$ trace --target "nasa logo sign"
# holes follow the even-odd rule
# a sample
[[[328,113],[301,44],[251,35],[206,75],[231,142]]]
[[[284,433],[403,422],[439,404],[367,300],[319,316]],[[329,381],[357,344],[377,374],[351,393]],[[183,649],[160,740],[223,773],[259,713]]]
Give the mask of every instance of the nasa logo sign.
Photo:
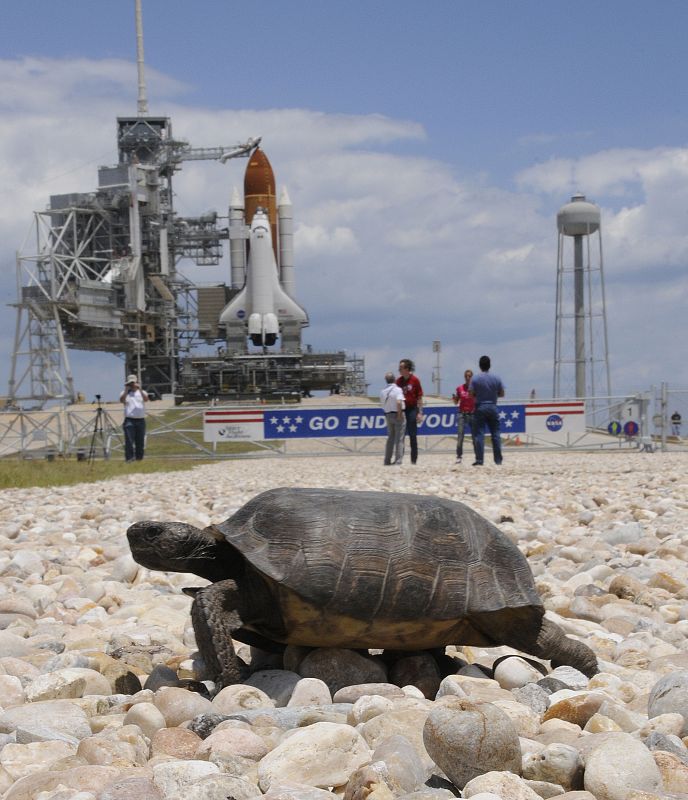
[[[244,318],[246,314],[244,309],[241,309],[237,311],[236,315],[238,319],[244,319]]]
[[[546,420],[546,426],[549,431],[555,432],[560,430],[563,426],[563,421],[562,417],[557,414],[551,414]]]

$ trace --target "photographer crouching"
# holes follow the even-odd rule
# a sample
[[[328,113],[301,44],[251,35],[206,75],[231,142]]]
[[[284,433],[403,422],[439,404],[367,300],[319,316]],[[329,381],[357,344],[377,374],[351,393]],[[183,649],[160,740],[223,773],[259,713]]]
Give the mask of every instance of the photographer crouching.
[[[125,441],[125,462],[140,461],[144,458],[145,435],[146,428],[145,417],[145,404],[148,400],[148,394],[140,388],[136,374],[127,376],[125,388],[120,395],[120,400],[124,405],[124,416],[123,429]]]

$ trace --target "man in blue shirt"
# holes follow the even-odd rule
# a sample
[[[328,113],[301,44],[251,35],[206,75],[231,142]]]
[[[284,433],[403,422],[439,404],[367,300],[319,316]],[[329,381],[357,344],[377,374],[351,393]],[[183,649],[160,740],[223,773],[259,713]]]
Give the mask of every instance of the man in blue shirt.
[[[474,466],[483,465],[484,457],[484,447],[485,425],[489,429],[492,441],[494,462],[498,465],[502,463],[501,442],[499,428],[499,418],[497,408],[497,400],[505,395],[504,386],[499,376],[490,373],[491,362],[489,356],[483,355],[479,360],[480,374],[473,377],[469,390],[476,400],[476,405],[474,415],[475,429],[473,433],[473,437],[476,460]]]

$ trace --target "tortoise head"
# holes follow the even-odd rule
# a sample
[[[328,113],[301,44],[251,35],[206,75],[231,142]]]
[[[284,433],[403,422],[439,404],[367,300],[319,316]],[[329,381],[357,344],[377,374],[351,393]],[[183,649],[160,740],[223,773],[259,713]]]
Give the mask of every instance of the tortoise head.
[[[190,572],[212,581],[233,577],[232,563],[240,560],[235,550],[229,545],[221,532],[213,526],[203,529],[179,522],[142,521],[132,524],[127,531],[127,537],[132,555],[136,562],[149,569],[176,572]]]

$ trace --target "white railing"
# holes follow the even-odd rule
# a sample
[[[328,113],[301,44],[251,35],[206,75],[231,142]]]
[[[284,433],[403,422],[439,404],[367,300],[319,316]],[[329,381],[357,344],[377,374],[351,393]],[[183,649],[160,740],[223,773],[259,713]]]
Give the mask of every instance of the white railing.
[[[545,434],[512,434],[502,431],[503,442],[510,452],[530,452],[537,450],[688,450],[688,388],[673,388],[664,384],[632,395],[586,398],[586,428],[584,432],[561,437],[549,437]],[[203,442],[203,418],[208,404],[176,407],[172,409],[148,409],[147,451],[152,456],[178,458],[251,458],[271,456],[323,456],[383,454],[385,435],[358,437],[316,437],[252,442],[250,450]],[[98,408],[77,410],[67,409],[46,411],[0,411],[0,457],[17,456],[29,458],[81,455],[85,452],[91,457],[107,457],[120,454],[123,449],[120,414],[116,418],[104,407],[99,414]],[[421,427],[418,438],[420,451],[451,454],[455,448],[454,435],[424,435]],[[681,414],[684,436],[677,436],[672,428],[671,416],[677,411]],[[336,409],[376,409],[376,404],[351,402]],[[263,407],[270,410],[294,410],[295,404]],[[429,402],[425,410],[430,414],[434,405],[447,407],[447,401]],[[156,444],[165,438],[167,446],[158,454]],[[527,400],[508,400],[509,404],[529,404]],[[538,398],[537,403],[549,402]]]

